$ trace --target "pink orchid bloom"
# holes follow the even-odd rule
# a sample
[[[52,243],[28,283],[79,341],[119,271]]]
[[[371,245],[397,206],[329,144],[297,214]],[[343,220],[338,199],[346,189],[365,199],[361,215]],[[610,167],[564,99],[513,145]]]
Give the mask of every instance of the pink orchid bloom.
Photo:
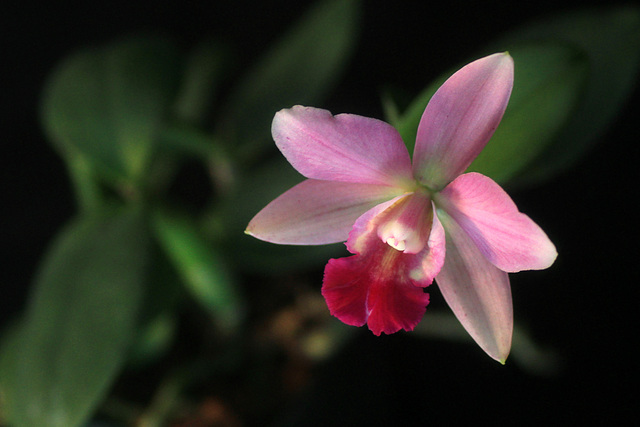
[[[412,330],[424,315],[429,298],[423,289],[435,279],[446,301],[467,331],[486,353],[503,364],[510,350],[513,326],[512,303],[508,273],[550,267],[557,255],[555,247],[540,227],[519,211],[505,191],[491,179],[478,173],[463,173],[492,136],[506,109],[513,85],[513,60],[507,53],[498,53],[472,62],[458,71],[441,86],[427,105],[418,127],[413,163],[400,135],[391,125],[378,120],[350,114],[333,115],[325,110],[299,106],[282,110],[275,115],[271,129],[275,143],[292,166],[308,179],[295,186],[270,203],[252,219],[247,228],[247,233],[260,239],[278,244],[315,245],[344,241],[352,256],[329,260],[325,270],[322,292],[331,313],[346,324],[360,326],[366,323],[375,335]]]

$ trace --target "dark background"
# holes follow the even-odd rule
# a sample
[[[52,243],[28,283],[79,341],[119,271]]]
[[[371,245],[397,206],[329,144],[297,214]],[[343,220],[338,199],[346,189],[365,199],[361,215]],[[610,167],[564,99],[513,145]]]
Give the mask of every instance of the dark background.
[[[596,147],[579,164],[542,186],[511,193],[519,207],[543,227],[558,248],[559,258],[550,270],[512,275],[516,322],[524,325],[539,344],[558,353],[562,369],[555,375],[534,374],[510,359],[504,367],[489,359],[474,345],[417,339],[408,333],[376,338],[364,330],[337,358],[319,367],[308,391],[282,406],[288,409],[275,417],[295,425],[394,425],[408,424],[459,425],[478,421],[506,425],[527,425],[542,422],[572,424],[586,420],[629,425],[637,421],[638,397],[636,369],[638,256],[637,231],[637,172],[639,157],[637,113],[639,94],[636,89],[624,111]],[[267,2],[240,0],[233,2],[199,1],[168,2],[136,1],[93,2],[87,1],[20,2],[2,5],[2,92],[0,96],[3,152],[0,158],[0,238],[4,249],[1,257],[0,326],[22,309],[32,275],[51,238],[76,211],[64,166],[44,138],[38,122],[38,103],[44,80],[59,59],[81,47],[107,42],[121,35],[150,31],[174,37],[185,49],[207,36],[215,36],[242,53],[236,59],[241,70],[309,6],[304,1],[278,0]],[[366,1],[360,41],[344,77],[322,108],[382,118],[379,91],[387,83],[415,94],[442,71],[472,55],[495,36],[529,20],[577,6],[610,2],[505,1],[439,2]],[[436,309],[440,298],[434,285],[430,290]]]

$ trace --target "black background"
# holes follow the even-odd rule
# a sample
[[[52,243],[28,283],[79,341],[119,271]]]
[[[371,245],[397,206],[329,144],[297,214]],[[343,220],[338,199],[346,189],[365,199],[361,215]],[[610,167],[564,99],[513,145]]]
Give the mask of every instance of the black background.
[[[504,367],[488,358],[475,346],[435,340],[419,340],[406,333],[377,338],[363,330],[338,358],[319,368],[313,387],[283,407],[290,409],[275,417],[295,425],[428,425],[465,425],[476,421],[505,425],[527,425],[542,422],[569,424],[588,420],[626,425],[637,421],[638,389],[636,378],[637,322],[637,171],[638,159],[637,89],[625,109],[597,146],[577,166],[544,185],[511,194],[519,206],[545,229],[558,248],[559,257],[552,269],[512,276],[516,320],[527,328],[539,344],[557,351],[563,366],[559,373],[549,376],[530,373],[511,360]],[[168,2],[136,1],[93,2],[87,1],[3,2],[1,107],[2,151],[0,158],[1,266],[0,319],[3,323],[22,309],[33,272],[53,235],[76,211],[63,163],[47,143],[38,124],[37,107],[44,80],[58,59],[84,46],[111,41],[117,36],[147,31],[173,36],[185,48],[210,35],[229,43],[242,54],[236,59],[242,69],[309,6],[306,2],[279,0],[264,2],[237,0],[233,2],[199,1]],[[347,112],[382,118],[379,91],[387,83],[416,94],[435,76],[477,51],[495,36],[533,18],[597,2],[516,1],[440,2],[366,1],[360,41],[344,77],[323,107],[336,112]],[[441,299],[433,286],[432,300]]]

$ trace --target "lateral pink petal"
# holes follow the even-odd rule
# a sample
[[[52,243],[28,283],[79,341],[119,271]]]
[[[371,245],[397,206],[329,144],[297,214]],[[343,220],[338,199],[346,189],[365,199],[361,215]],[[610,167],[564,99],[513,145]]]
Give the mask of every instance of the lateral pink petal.
[[[407,262],[417,256],[413,254],[404,254],[392,248],[373,235],[366,253],[338,259],[331,259],[325,269],[322,293],[332,315],[349,325],[361,326],[368,322],[369,329],[376,335],[394,333],[402,329],[410,331],[417,325],[424,315],[430,297],[421,288],[415,285],[408,275]]]
[[[468,173],[460,176],[448,185],[440,194],[441,207],[461,226],[488,260],[501,270],[511,272],[534,269],[544,269],[552,265],[557,256],[556,248],[541,228],[527,216],[519,212],[517,206],[503,189],[491,179],[478,173]]]
[[[295,106],[290,109],[283,109],[275,115],[272,126],[272,134],[276,144],[283,154],[296,170],[308,178],[337,181],[389,185],[403,185],[412,181],[411,162],[408,152],[398,132],[390,125],[379,120],[350,114],[341,114],[333,116],[329,111],[310,107]]]
[[[433,190],[440,190],[467,168],[488,142],[500,122],[508,103],[512,88],[514,67],[512,58],[507,53],[498,53],[477,60],[460,69],[443,84],[428,103],[418,128],[413,162],[413,169],[416,179]]]
[[[465,329],[485,352],[497,361],[504,363],[510,351],[513,327],[512,299],[508,275],[486,260],[478,248],[457,223],[445,213],[438,209],[437,213],[446,231],[447,253],[444,264],[436,279],[439,288],[448,304]]]
[[[318,245],[345,241],[356,219],[371,208],[402,193],[399,189],[380,185],[313,180],[306,180],[295,186],[271,202],[250,221],[246,233],[259,239],[274,243],[300,245]]]
[[[412,267],[411,272],[411,277],[416,281],[416,285],[421,286],[426,286],[432,283],[433,279],[438,275],[445,261],[446,249],[446,238],[444,229],[435,212],[435,207],[432,202],[432,223],[427,246],[415,259],[415,263]]]

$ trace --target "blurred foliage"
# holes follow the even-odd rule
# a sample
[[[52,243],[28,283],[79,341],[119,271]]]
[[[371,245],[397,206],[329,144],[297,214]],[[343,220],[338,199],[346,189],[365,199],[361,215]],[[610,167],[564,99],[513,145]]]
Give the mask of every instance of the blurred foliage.
[[[227,262],[207,241],[202,239],[194,225],[191,221],[159,212],[154,217],[153,223],[160,243],[178,272],[188,291],[209,311],[216,322],[217,326],[227,334],[237,333],[245,311],[238,287],[233,278]]]
[[[318,3],[239,80],[227,99],[216,99],[216,89],[224,83],[227,48],[214,41],[205,41],[183,55],[169,39],[154,37],[125,38],[100,48],[87,48],[62,61],[52,74],[43,92],[42,120],[47,136],[67,165],[81,212],[50,247],[40,274],[35,278],[26,316],[6,331],[2,346],[0,384],[5,418],[14,426],[79,426],[95,411],[124,365],[141,366],[166,351],[177,331],[176,316],[190,299],[197,303],[211,322],[211,342],[221,344],[241,335],[247,307],[234,268],[242,269],[228,259],[245,255],[227,249],[227,239],[242,240],[249,211],[238,211],[243,207],[231,204],[247,174],[240,156],[257,157],[269,145],[269,123],[275,110],[300,102],[317,104],[336,82],[354,46],[360,2],[331,0]],[[191,158],[205,165],[211,176],[216,198],[206,212],[192,213],[171,202],[170,189],[180,167]],[[202,129],[215,102],[223,102],[224,117],[213,119],[218,130],[212,135]],[[286,174],[284,187],[300,179],[294,174]],[[252,259],[261,260],[262,254],[255,252]]]
[[[167,114],[175,96],[180,58],[172,43],[166,40],[151,38],[135,38],[121,41],[100,49],[89,49],[72,56],[64,61],[52,75],[44,94],[42,116],[44,127],[51,141],[68,164],[74,164],[78,158],[89,164],[86,168],[99,179],[132,190],[142,190],[154,149],[154,139]]]
[[[251,159],[264,150],[274,112],[284,107],[288,108],[293,105],[312,105],[318,102],[333,84],[355,46],[360,6],[359,1],[330,0],[318,3],[299,23],[282,37],[256,64],[240,81],[233,91],[224,109],[225,113],[218,122],[226,140],[240,156]]]
[[[638,80],[638,72],[640,65],[640,9],[635,6],[594,8],[571,12],[536,22],[516,29],[491,45],[489,49],[500,46],[508,49],[509,44],[554,40],[574,46],[586,56],[588,69],[585,85],[573,112],[545,150],[523,169],[517,180],[522,184],[532,184],[547,180],[572,166],[588,152],[610,126],[628,99]]]
[[[3,343],[1,355],[2,385],[8,418],[17,426],[77,426],[86,419],[107,391],[112,379],[122,367],[136,328],[138,312],[146,284],[145,275],[148,265],[149,234],[139,210],[125,210],[108,216],[94,215],[76,219],[62,231],[51,247],[35,280],[27,312]]]
[[[76,195],[79,213],[52,243],[35,278],[25,314],[4,330],[0,356],[1,415],[13,426],[81,426],[99,409],[160,426],[191,383],[235,370],[243,363],[250,363],[248,388],[269,377],[273,342],[287,349],[293,364],[329,357],[354,330],[330,320],[318,291],[296,282],[296,301],[266,321],[251,323],[265,309],[243,284],[248,277],[259,276],[260,287],[278,288],[269,277],[275,273],[281,279],[312,266],[317,266],[344,250],[342,245],[296,247],[271,245],[243,235],[247,222],[267,203],[302,179],[282,158],[268,159],[270,123],[275,112],[295,104],[319,105],[340,77],[356,45],[361,1],[325,0],[313,7],[246,72],[234,80],[227,71],[228,47],[209,39],[182,53],[171,40],[154,37],[128,38],[70,55],[53,71],[42,95],[42,121],[46,134],[66,164]],[[540,183],[575,163],[614,119],[637,77],[640,60],[640,11],[634,8],[574,12],[522,27],[491,44],[481,55],[507,49],[516,61],[516,80],[510,105],[493,139],[471,167],[504,183]],[[198,318],[198,343],[178,351],[149,408],[130,408],[107,395],[124,371],[155,362],[170,350],[185,317]],[[202,209],[190,209],[172,198],[171,189],[180,169],[193,161],[203,167],[211,184],[211,195]],[[432,94],[456,67],[452,68],[415,98],[407,109],[400,109],[389,97],[383,102],[389,118],[412,151],[419,120]],[[432,336],[441,333],[422,326],[417,332]],[[254,399],[266,406],[276,395]],[[219,88],[230,85],[227,97]],[[261,364],[250,365],[252,358],[260,358]],[[534,346],[525,336],[519,341]]]

